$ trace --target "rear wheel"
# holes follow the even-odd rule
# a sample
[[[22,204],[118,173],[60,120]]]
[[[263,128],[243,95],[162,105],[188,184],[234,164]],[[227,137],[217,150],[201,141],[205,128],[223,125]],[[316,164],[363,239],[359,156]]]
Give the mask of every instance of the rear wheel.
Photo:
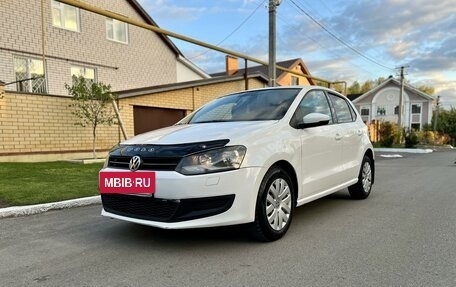
[[[251,234],[256,238],[263,241],[273,241],[282,237],[287,231],[291,223],[295,205],[295,191],[290,177],[281,167],[272,167],[266,174],[262,182],[257,199],[255,221],[249,226]]]
[[[373,180],[373,162],[369,157],[365,155],[362,162],[357,183],[349,187],[348,189],[351,197],[355,199],[364,199],[368,197],[371,191]]]

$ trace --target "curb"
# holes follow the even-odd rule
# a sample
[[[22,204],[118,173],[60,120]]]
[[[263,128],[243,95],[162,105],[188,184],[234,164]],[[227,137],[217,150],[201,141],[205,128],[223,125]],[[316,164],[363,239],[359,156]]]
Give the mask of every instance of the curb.
[[[404,153],[411,153],[422,154],[431,153],[434,151],[431,149],[422,149],[404,148],[374,148],[374,151],[377,152],[385,152]]]
[[[68,200],[57,202],[24,206],[16,206],[4,208],[0,208],[0,219],[4,218],[13,217],[25,216],[37,214],[46,212],[52,210],[64,209],[68,208],[85,206],[99,204],[101,203],[101,196],[93,196],[91,197],[87,197],[76,199]]]

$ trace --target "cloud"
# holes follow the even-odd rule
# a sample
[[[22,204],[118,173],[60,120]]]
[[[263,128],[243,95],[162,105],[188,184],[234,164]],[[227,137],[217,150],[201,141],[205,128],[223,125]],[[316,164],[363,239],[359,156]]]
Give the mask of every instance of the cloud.
[[[179,2],[179,5],[175,4],[174,1],[160,0],[139,0],[140,4],[150,13],[153,12],[154,17],[159,17],[163,19],[179,19],[179,21],[192,21],[197,19],[203,16],[207,11],[207,7],[190,7],[182,6]]]
[[[435,88],[449,103],[456,98],[456,74],[450,71],[456,71],[456,7],[453,0],[432,1],[424,0],[354,0],[348,1],[339,0],[332,2],[330,10],[312,3],[312,8],[300,1],[295,1],[328,29],[359,52],[381,64],[393,68],[406,64],[410,65],[406,78],[413,83],[424,83]],[[299,57],[303,59],[313,75],[330,80],[346,80],[349,84],[356,80],[361,81],[394,75],[397,71],[384,68],[364,58],[341,44],[287,1],[283,1],[277,15],[277,61]],[[195,38],[203,39],[209,35],[214,36],[226,35],[237,20],[243,18],[262,2],[258,0],[233,0],[204,2],[197,1],[157,0],[139,0],[152,16],[167,20],[169,23],[180,22],[190,27],[189,21],[194,24],[187,34],[195,33]],[[267,13],[263,11],[254,22],[250,21],[241,31],[223,43],[222,47],[268,61]],[[192,55],[198,55],[205,50],[195,46],[181,49],[187,57],[209,72],[219,72],[225,69],[224,55],[216,52],[210,52],[193,59]],[[213,36],[210,41],[217,42]]]

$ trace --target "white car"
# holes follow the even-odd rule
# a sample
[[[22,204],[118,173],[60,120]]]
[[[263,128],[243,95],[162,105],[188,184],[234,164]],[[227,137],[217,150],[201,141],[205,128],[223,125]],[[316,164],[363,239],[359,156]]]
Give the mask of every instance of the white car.
[[[100,172],[99,186],[103,205],[102,215],[135,223],[169,229],[198,228],[240,224],[245,224],[255,237],[267,241],[279,239],[286,233],[291,223],[295,207],[302,205],[348,187],[351,197],[357,199],[368,198],[374,181],[374,151],[368,136],[368,131],[360,116],[347,98],[332,90],[316,86],[299,87],[293,86],[244,91],[218,98],[197,110],[173,126],[145,133],[127,140],[111,150],[104,167]]]

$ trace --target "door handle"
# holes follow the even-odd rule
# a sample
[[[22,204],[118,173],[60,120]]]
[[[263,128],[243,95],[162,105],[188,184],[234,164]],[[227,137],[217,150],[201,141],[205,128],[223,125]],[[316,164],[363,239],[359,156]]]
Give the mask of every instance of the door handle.
[[[337,135],[336,133],[335,140],[338,141],[342,139],[342,135],[338,133]]]

